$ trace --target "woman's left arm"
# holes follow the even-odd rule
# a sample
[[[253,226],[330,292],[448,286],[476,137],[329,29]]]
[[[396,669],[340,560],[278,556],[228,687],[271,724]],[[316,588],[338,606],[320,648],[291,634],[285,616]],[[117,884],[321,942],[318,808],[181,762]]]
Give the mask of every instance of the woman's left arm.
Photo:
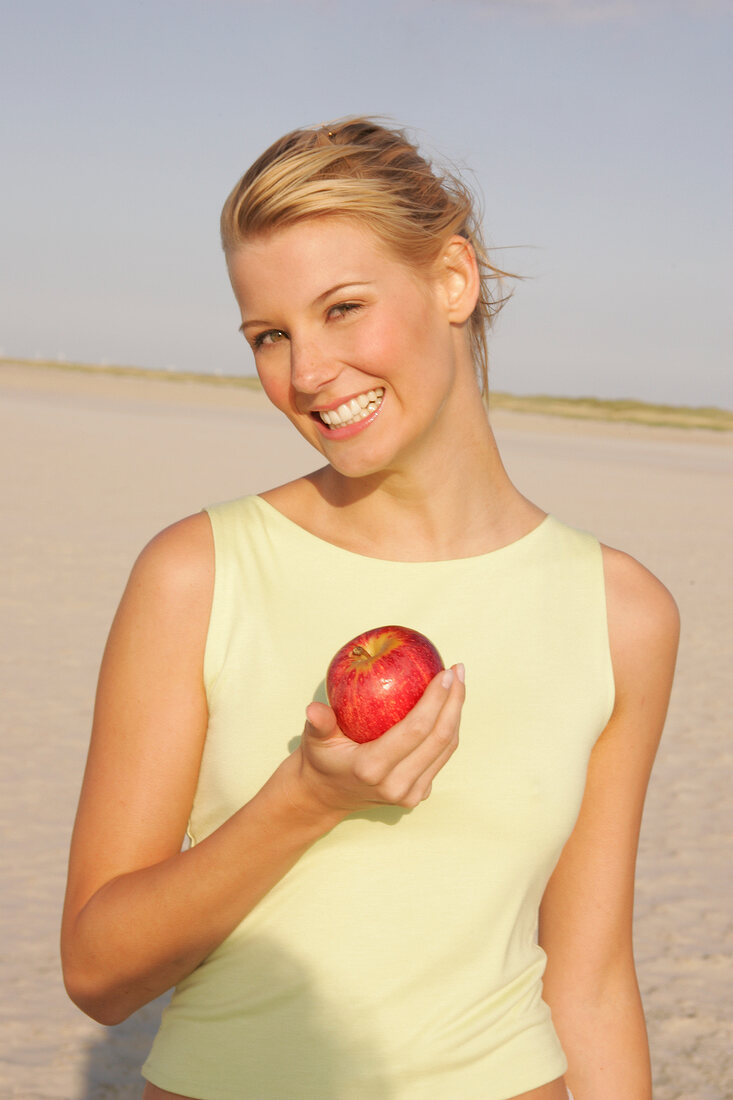
[[[644,798],[667,710],[679,637],[679,616],[673,598],[660,582],[631,557],[603,547],[609,636],[616,691],[614,710],[609,723],[592,751],[580,814],[546,890],[540,912],[540,942],[548,957],[543,990],[569,1063],[566,1081],[576,1100],[651,1100],[651,1074],[646,1029],[633,959],[632,926],[635,867]]]

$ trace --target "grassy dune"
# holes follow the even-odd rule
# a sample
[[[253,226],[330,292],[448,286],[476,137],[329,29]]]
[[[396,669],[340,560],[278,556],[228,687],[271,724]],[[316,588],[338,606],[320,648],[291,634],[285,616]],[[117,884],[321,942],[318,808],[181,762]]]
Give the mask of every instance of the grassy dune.
[[[541,395],[523,396],[493,391],[490,397],[490,408],[526,413],[570,418],[625,422],[645,425],[723,431],[733,431],[733,412],[715,407],[691,407],[648,403],[629,399],[612,400],[587,397],[572,398]],[[51,360],[0,357],[0,364],[27,366],[29,368],[52,368],[60,370],[127,376],[168,381],[173,383],[194,382],[256,390],[261,388],[257,377],[154,369],[126,366],[91,364]]]
[[[236,376],[199,372],[178,371],[174,369],[154,369],[127,365],[93,364],[70,361],[0,357],[0,365],[8,365],[79,372],[93,374],[133,377],[167,381],[176,383],[185,382],[196,382],[217,385],[231,386],[255,390],[261,390],[258,378],[249,376]]]
[[[728,431],[733,430],[733,412],[715,407],[693,407],[655,404],[629,399],[611,399],[555,397],[543,395],[520,396],[503,393],[491,393],[489,407],[520,412],[580,419],[629,422],[651,426],[660,426]]]

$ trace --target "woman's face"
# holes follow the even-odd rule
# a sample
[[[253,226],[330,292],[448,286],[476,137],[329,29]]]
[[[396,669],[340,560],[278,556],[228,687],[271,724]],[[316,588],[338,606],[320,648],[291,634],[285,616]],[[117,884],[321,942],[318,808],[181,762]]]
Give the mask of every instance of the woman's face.
[[[455,341],[441,281],[428,279],[413,268],[395,259],[369,229],[346,217],[332,216],[310,219],[247,241],[228,259],[232,283],[241,311],[243,332],[254,353],[257,370],[268,397],[335,469],[350,477],[400,467],[400,460],[421,449],[445,406],[453,381]]]

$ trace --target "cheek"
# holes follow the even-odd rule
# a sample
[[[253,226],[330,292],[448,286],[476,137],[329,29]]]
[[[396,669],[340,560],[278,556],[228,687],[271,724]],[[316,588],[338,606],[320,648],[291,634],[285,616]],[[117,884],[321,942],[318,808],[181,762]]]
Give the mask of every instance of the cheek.
[[[265,393],[271,403],[280,409],[284,409],[290,405],[290,381],[288,365],[283,363],[265,362],[259,361],[256,365],[257,373]]]
[[[373,374],[389,373],[406,365],[408,357],[416,352],[416,339],[420,331],[420,322],[411,317],[406,324],[398,311],[389,310],[376,313],[368,326],[364,326],[359,332],[358,342],[353,348],[360,364]]]

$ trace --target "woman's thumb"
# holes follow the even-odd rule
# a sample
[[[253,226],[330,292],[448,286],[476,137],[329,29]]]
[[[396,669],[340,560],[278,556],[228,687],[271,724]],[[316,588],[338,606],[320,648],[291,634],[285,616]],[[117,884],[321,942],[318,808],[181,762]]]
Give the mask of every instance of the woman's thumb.
[[[338,733],[338,727],[334,712],[329,706],[318,702],[312,702],[306,709],[307,728],[310,728],[311,735],[321,740],[325,740]]]

